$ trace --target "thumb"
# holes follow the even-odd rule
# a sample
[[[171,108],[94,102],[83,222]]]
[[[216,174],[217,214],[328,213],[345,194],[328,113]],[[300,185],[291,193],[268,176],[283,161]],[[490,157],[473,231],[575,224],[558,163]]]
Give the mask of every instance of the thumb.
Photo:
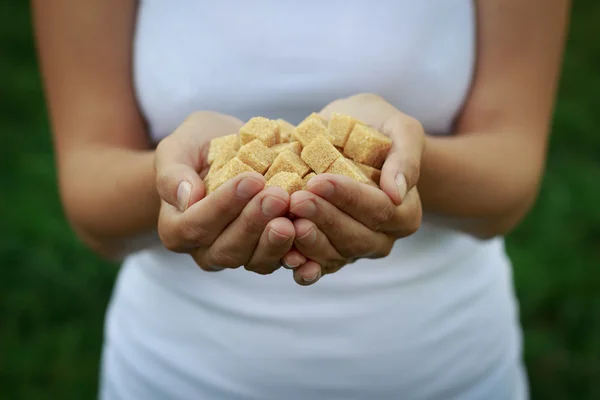
[[[416,186],[419,179],[421,164],[421,160],[425,143],[425,135],[422,126],[416,119],[401,113],[397,113],[385,121],[382,127],[382,132],[387,135],[392,139],[392,147],[382,168],[382,172],[380,182],[380,187],[392,200],[396,205],[400,205],[404,202],[406,195],[412,188]]]
[[[194,169],[184,164],[173,164],[171,165],[164,165],[156,169],[156,185],[158,193],[162,200],[182,212],[198,201],[205,197],[206,190],[203,181]]]
[[[206,192],[204,184],[197,171],[199,162],[188,156],[190,150],[190,146],[195,147],[193,152],[199,154],[207,153],[207,145],[198,143],[194,146],[194,142],[182,147],[177,140],[168,140],[171,138],[167,138],[160,142],[155,152],[155,168],[156,186],[158,193],[162,200],[182,212],[192,205],[200,200],[204,197]]]

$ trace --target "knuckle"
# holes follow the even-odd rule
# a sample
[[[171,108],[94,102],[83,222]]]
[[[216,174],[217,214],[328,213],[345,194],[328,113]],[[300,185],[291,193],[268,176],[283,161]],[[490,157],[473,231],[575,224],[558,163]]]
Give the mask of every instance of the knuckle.
[[[200,246],[207,247],[211,245],[213,241],[213,238],[211,234],[207,229],[200,226],[195,226],[186,218],[184,218],[181,223],[180,232],[182,237],[184,241]]]
[[[258,217],[242,216],[241,221],[242,228],[245,233],[249,235],[261,235],[263,232],[266,224],[263,222],[262,218]]]
[[[213,246],[210,249],[208,256],[208,264],[211,266],[216,266],[226,268],[236,268],[240,267],[243,263],[236,259],[236,257],[230,253],[218,248]]]
[[[372,251],[370,241],[365,238],[360,236],[353,232],[347,231],[344,237],[340,242],[339,248],[337,249],[339,253],[342,257],[346,259],[360,257],[365,255]]]
[[[387,239],[384,244],[381,248],[379,252],[377,254],[377,258],[384,258],[389,256],[390,255],[393,248],[395,242],[395,238],[388,236],[387,235]]]
[[[335,231],[337,229],[335,229],[338,225],[338,220],[334,214],[332,213],[323,213],[322,221],[319,225],[323,224],[322,225],[322,231],[331,232]],[[318,229],[317,228],[316,224],[314,229]]]
[[[419,206],[416,208],[414,217],[412,218],[412,222],[409,226],[409,235],[411,235],[417,232],[420,228],[421,227],[423,214],[421,206],[419,202]]]
[[[159,218],[157,226],[157,232],[160,240],[164,247],[168,250],[173,252],[177,252],[181,250],[181,242],[177,236],[173,234],[173,229],[172,222],[168,220],[163,215],[159,215]]]
[[[370,240],[365,240],[365,238],[360,238],[356,237],[354,240],[355,245],[354,246],[355,249],[352,255],[354,257],[361,257],[371,253],[373,250],[372,244]]]
[[[420,204],[414,208],[414,209],[404,221],[405,221],[402,228],[400,237],[406,237],[414,234],[420,229],[422,221],[422,208]]]
[[[341,199],[346,206],[349,207],[353,208],[357,207],[360,203],[360,198],[361,196],[354,190],[342,190],[341,193]]]
[[[161,241],[164,247],[168,250],[173,252],[177,252],[180,248],[179,243],[173,239],[170,235],[165,234],[165,232],[159,229],[158,233],[160,241]]]
[[[387,223],[392,220],[396,212],[396,208],[388,204],[380,206],[376,207],[376,208],[371,221],[370,222],[370,227],[376,230],[382,225]]]

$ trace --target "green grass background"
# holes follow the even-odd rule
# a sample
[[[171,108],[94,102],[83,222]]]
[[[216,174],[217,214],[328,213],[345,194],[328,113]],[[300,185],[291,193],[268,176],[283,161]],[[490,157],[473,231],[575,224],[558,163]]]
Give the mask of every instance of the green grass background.
[[[5,1],[0,7],[0,399],[93,399],[96,389],[103,316],[117,268],[101,261],[79,243],[65,222],[58,198],[51,142],[32,41],[27,1]],[[576,0],[558,104],[556,110],[547,171],[539,200],[526,220],[508,239],[509,251],[515,265],[515,275],[525,333],[525,351],[534,399],[600,399],[600,3],[594,0]]]

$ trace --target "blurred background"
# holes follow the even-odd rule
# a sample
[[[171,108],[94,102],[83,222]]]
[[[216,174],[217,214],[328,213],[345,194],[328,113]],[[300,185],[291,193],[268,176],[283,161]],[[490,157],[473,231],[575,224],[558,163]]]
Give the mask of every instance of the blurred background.
[[[50,135],[33,45],[27,1],[4,1],[0,8],[0,399],[95,399],[104,312],[118,266],[101,261],[78,242],[66,223],[59,202]],[[555,116],[547,171],[539,200],[527,219],[508,239],[509,252],[515,266],[515,277],[524,328],[525,354],[530,377],[533,399],[600,399],[600,3],[594,0],[575,0],[559,99]]]

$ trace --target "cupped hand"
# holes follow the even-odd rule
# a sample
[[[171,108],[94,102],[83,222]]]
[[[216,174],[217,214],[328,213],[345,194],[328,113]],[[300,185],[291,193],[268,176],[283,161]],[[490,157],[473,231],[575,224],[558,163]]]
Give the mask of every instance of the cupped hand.
[[[290,197],[285,190],[273,187],[265,188],[265,178],[257,173],[244,173],[226,182],[208,196],[199,172],[207,169],[206,158],[210,139],[237,132],[243,123],[232,117],[210,112],[200,112],[189,116],[180,127],[158,145],[155,157],[155,166],[158,192],[161,198],[161,205],[158,224],[159,235],[166,248],[174,252],[189,253],[203,270],[213,271],[244,266],[247,270],[262,274],[268,274],[279,268],[281,259],[292,247],[295,236],[295,230],[291,220],[282,217],[288,213]]]
[[[291,197],[290,212],[296,217],[294,221],[295,235],[295,248],[310,261],[294,269],[294,279],[301,285],[314,284],[322,275],[332,273],[359,258],[380,258],[388,255],[397,239],[411,235],[419,229],[422,218],[422,206],[416,186],[419,178],[421,157],[424,149],[425,135],[419,122],[402,113],[379,96],[367,94],[362,94],[345,99],[338,100],[325,107],[321,114],[327,119],[333,111],[350,115],[378,129],[392,138],[392,147],[383,166],[379,189],[355,181],[344,176],[328,174],[318,175],[310,180],[306,191],[295,192]],[[289,264],[288,257],[297,255],[292,251],[283,258],[284,263]]]

